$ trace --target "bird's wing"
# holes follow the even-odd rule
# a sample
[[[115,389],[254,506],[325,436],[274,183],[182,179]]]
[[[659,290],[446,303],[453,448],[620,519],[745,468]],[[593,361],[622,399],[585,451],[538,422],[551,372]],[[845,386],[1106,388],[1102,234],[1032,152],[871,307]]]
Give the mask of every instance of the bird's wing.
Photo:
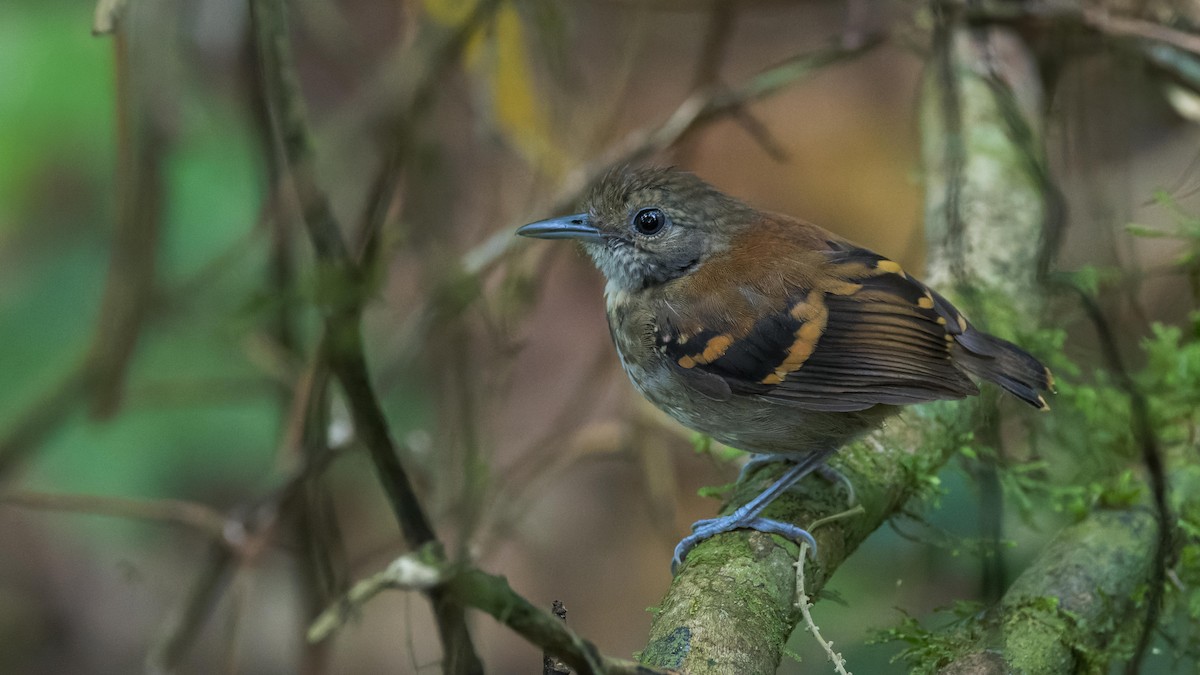
[[[806,257],[806,266],[820,265],[820,273],[788,274],[766,269],[767,281],[736,284],[723,301],[714,298],[706,303],[690,303],[700,309],[692,315],[681,314],[675,306],[659,314],[656,346],[679,369],[693,376],[683,381],[702,381],[695,375],[718,376],[736,393],[757,395],[770,401],[813,410],[858,411],[880,404],[908,404],[941,399],[955,399],[977,393],[977,387],[954,362],[955,339],[965,331],[966,321],[950,304],[904,272],[899,265],[868,250],[838,241],[829,241],[829,248]],[[747,272],[724,277],[745,279]]]

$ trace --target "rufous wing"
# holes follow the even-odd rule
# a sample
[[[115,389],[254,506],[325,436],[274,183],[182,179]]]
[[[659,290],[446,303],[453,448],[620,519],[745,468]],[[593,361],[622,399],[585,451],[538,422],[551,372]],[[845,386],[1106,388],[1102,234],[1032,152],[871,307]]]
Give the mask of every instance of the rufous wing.
[[[855,411],[881,404],[908,404],[941,399],[956,399],[977,393],[977,387],[955,363],[956,337],[963,334],[956,310],[902,270],[899,265],[868,250],[831,240],[827,251],[821,251],[822,274],[775,274],[778,278],[804,280],[771,293],[769,283],[742,283],[723,302],[691,303],[706,310],[690,317],[671,304],[660,313],[656,347],[679,369],[722,378],[735,393],[756,395],[770,401],[812,410]]]

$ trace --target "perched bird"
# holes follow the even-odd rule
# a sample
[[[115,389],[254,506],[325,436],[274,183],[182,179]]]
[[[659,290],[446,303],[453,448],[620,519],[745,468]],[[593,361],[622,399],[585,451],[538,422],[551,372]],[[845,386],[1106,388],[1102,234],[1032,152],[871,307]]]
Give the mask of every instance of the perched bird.
[[[1038,360],[1011,343],[979,331],[948,301],[902,270],[900,265],[812,224],[783,215],[761,211],[720,192],[692,174],[662,167],[614,170],[589,193],[584,213],[529,224],[516,231],[524,237],[578,240],[606,278],[605,296],[610,332],[623,366],[632,383],[648,400],[686,426],[726,444],[759,455],[758,461],[786,461],[794,464],[768,489],[727,517],[699,521],[675,550],[675,566],[697,542],[721,532],[746,527],[816,544],[803,528],[759,516],[768,503],[824,462],[839,447],[874,428],[906,404],[961,398],[979,393],[969,375],[991,381],[1036,408],[1048,408],[1040,392],[1052,388],[1050,372]]]

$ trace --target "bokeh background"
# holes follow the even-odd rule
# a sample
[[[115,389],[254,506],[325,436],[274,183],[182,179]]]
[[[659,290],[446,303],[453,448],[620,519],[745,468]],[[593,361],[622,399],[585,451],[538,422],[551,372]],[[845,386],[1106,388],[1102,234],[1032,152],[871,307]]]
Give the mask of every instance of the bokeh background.
[[[610,654],[628,657],[644,645],[652,607],[668,588],[670,550],[692,521],[712,514],[719,502],[696,491],[733,480],[737,465],[694,449],[694,439],[639,401],[619,370],[604,321],[600,279],[585,258],[567,247],[517,241],[479,280],[461,281],[462,266],[547,208],[565,176],[634,130],[659,125],[698,84],[736,83],[787,57],[828,46],[846,32],[889,31],[886,44],[845,63],[831,65],[748,109],[754,120],[721,119],[654,161],[675,163],[762,207],[802,216],[920,270],[922,204],[916,98],[928,48],[928,19],[917,4],[757,1],[735,3],[531,0],[506,4],[432,80],[430,109],[407,140],[408,167],[396,178],[381,240],[382,279],[368,308],[366,342],[373,379],[437,528],[455,555],[470,556],[540,606],[564,601],[570,625]],[[0,494],[49,495],[38,507],[0,502],[0,673],[128,673],[162,657],[188,600],[222,556],[198,528],[161,522],[179,502],[203,505],[238,522],[253,522],[300,463],[295,395],[316,336],[315,272],[291,192],[274,181],[245,3],[233,0],[129,1],[119,35],[92,36],[94,5],[80,0],[8,0],[0,5],[0,437],[22,450],[2,463]],[[1129,281],[1103,297],[1132,361],[1151,320],[1182,325],[1195,302],[1185,277],[1163,271],[1181,252],[1178,240],[1132,238],[1124,226],[1174,227],[1180,213],[1200,212],[1200,133],[1187,98],[1126,54],[1102,47],[1079,49],[1052,88],[1048,107],[1049,160],[1070,207],[1059,267],[1115,270]],[[335,395],[327,442],[342,450],[322,476],[321,564],[311,563],[312,538],[287,514],[221,575],[176,660],[181,673],[438,673],[439,650],[425,599],[397,592],[378,597],[318,655],[303,646],[311,610],[405,550],[373,474]],[[422,42],[461,23],[473,3],[450,0],[299,0],[288,2],[303,92],[315,132],[318,175],[343,223],[358,223],[397,132],[388,121],[411,82],[435,61]],[[878,531],[836,576],[815,617],[858,673],[904,672],[894,644],[869,644],[870,636],[909,615],[938,623],[934,609],[981,597],[979,497],[965,456],[942,472],[940,497],[915,509],[924,515]],[[493,673],[537,673],[541,654],[487,617],[473,618],[479,651]],[[1005,517],[1006,563],[1014,575],[1066,518],[1052,513],[1031,521]],[[103,384],[80,383],[79,369],[102,348],[120,354]],[[1099,361],[1087,331],[1077,331],[1068,349],[1083,364]],[[825,658],[804,634],[790,644],[805,665]],[[120,148],[131,136],[141,156],[139,175]],[[129,501],[161,507],[152,517],[129,517]],[[136,331],[106,331],[105,325],[131,315]],[[91,505],[53,499],[57,494],[104,497]],[[1153,672],[1193,672],[1164,658]],[[126,216],[142,223],[121,234]]]

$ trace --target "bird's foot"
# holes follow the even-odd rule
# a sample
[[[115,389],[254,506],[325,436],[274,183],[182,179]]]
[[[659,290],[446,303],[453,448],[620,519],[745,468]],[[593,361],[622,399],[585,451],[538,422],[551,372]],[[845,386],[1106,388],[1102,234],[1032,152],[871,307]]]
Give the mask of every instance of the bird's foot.
[[[807,543],[810,548],[810,554],[815,557],[817,545],[812,535],[801,527],[785,522],[760,517],[740,518],[735,513],[733,515],[697,521],[692,527],[692,534],[681,540],[674,551],[671,568],[673,576],[691,550],[702,541],[718,534],[738,529],[750,529],[765,533],[779,535],[797,543]]]

